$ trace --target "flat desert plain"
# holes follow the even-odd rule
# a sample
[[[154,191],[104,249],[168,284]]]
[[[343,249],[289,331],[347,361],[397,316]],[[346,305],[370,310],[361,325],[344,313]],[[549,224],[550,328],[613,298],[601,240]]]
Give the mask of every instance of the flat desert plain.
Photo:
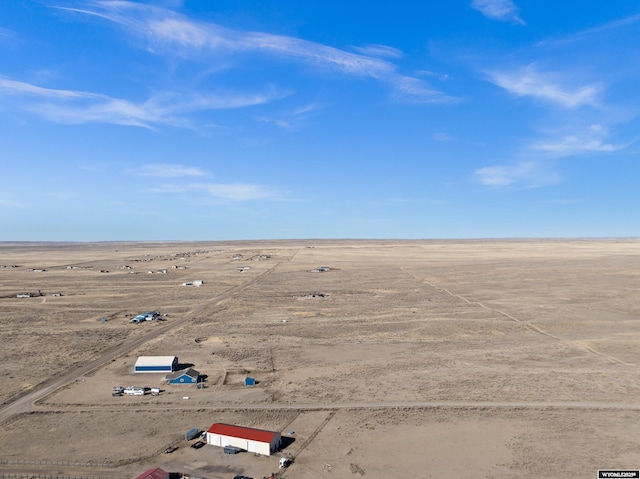
[[[627,239],[585,240],[354,241],[343,240],[181,243],[4,243],[0,245],[0,374],[0,473],[12,477],[77,476],[87,478],[133,478],[152,466],[208,479],[231,478],[238,474],[260,479],[276,471],[282,454],[295,460],[280,476],[287,478],[596,478],[598,469],[640,469],[640,240]],[[205,430],[216,421],[282,432],[285,447],[271,458],[250,454],[226,455],[217,447],[190,448],[183,435],[192,426]],[[134,374],[134,364],[140,355],[178,356],[180,367],[194,367],[206,380],[203,387],[165,384],[163,374]],[[111,396],[113,386],[161,388],[160,395]],[[163,319],[132,325],[131,318],[145,311],[158,311]],[[244,386],[245,377],[256,378],[256,386]],[[202,285],[182,285],[200,280]]]

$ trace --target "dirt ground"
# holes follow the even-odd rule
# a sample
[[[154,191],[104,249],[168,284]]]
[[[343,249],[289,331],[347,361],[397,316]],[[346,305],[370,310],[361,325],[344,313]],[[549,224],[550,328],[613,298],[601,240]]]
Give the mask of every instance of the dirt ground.
[[[278,456],[226,455],[212,445],[194,450],[182,438],[187,429],[225,422],[280,431],[285,439],[284,453],[296,460],[282,475],[287,478],[429,477],[484,478],[596,477],[598,469],[640,469],[640,436],[636,431],[640,413],[640,240],[604,240],[418,241],[286,241],[199,243],[0,244],[0,372],[4,377],[0,401],[8,406],[43,383],[148,335],[149,339],[42,398],[0,427],[0,473],[33,461],[49,473],[64,472],[73,465],[89,477],[132,477],[155,466],[208,479],[229,478],[241,473],[259,479],[277,470]],[[139,355],[176,355],[182,367],[192,366],[206,377],[205,389],[164,383],[162,374],[135,374],[132,367]],[[112,386],[161,387],[159,396],[113,397]],[[130,324],[132,316],[151,309],[160,312],[165,321]],[[257,378],[257,386],[243,386],[246,376]],[[179,448],[169,455],[161,452],[171,444]],[[203,286],[181,285],[201,279]]]

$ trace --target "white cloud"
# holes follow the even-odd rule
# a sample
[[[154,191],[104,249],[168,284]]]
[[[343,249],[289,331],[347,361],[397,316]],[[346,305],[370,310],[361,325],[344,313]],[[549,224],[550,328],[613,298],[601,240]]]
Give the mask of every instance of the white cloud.
[[[152,193],[189,195],[195,199],[202,199],[203,195],[207,197],[228,202],[241,202],[261,200],[284,200],[284,193],[272,188],[259,185],[240,183],[193,183],[177,184],[165,183],[159,185],[153,186],[144,190]]]
[[[347,75],[373,78],[396,89],[396,96],[415,96],[420,102],[450,102],[450,97],[429,87],[423,80],[405,77],[397,73],[395,64],[377,57],[398,58],[401,52],[391,47],[376,45],[360,48],[361,54],[348,52],[337,48],[293,37],[260,32],[248,32],[229,29],[216,24],[193,21],[183,15],[159,7],[123,1],[91,2],[91,7],[84,9],[57,7],[62,10],[96,16],[114,22],[133,36],[142,36],[148,43],[150,50],[157,52],[163,51],[176,55],[192,58],[204,55],[208,61],[212,55],[232,55],[236,58],[253,54],[302,62],[307,65],[331,69]]]
[[[425,83],[417,78],[399,75],[396,75],[388,80],[393,84],[395,91],[393,96],[396,100],[400,100],[417,103],[455,103],[461,101],[461,99],[447,95],[437,90],[432,89]]]
[[[279,117],[263,116],[253,118],[257,121],[273,124],[283,129],[289,130],[293,130],[299,127],[310,116],[309,114],[322,107],[317,103],[313,102],[283,113]]]
[[[189,191],[188,187],[184,185],[172,184],[160,184],[147,188],[144,190],[152,193],[171,194],[180,194]]]
[[[0,92],[10,95],[31,95],[44,98],[61,99],[106,99],[106,96],[92,93],[78,91],[66,90],[49,89],[18,81],[8,79],[4,77],[0,77]]]
[[[96,122],[135,126],[150,128],[160,124],[182,127],[191,127],[190,122],[182,115],[208,110],[240,108],[264,104],[285,96],[289,93],[279,93],[271,89],[265,93],[247,94],[239,94],[232,92],[222,92],[218,94],[193,94],[187,95],[168,92],[154,95],[145,101],[137,103],[100,94],[79,91],[51,89],[0,77],[0,98],[25,97],[31,101],[17,103],[16,107],[48,119],[53,122],[74,124]]]
[[[517,71],[490,72],[491,81],[497,85],[518,96],[530,96],[551,102],[566,108],[575,108],[587,105],[594,107],[597,103],[597,97],[603,88],[601,84],[590,84],[579,86],[568,87],[561,85],[570,81],[569,79],[563,79],[559,73],[540,73],[531,65],[530,65]]]
[[[450,141],[454,140],[452,136],[446,133],[440,132],[432,134],[432,140],[444,142]]]
[[[180,177],[203,176],[207,175],[201,168],[175,164],[149,164],[130,171],[132,173],[139,176],[150,177],[171,178]]]
[[[403,53],[399,50],[390,46],[373,44],[374,45],[369,45],[357,47],[352,47],[355,51],[363,55],[376,57],[387,58],[403,58]]]
[[[612,143],[607,141],[609,134],[609,130],[605,127],[599,124],[594,124],[575,133],[561,135],[548,139],[535,141],[531,143],[530,148],[534,150],[546,152],[554,156],[558,157],[590,152],[599,153],[615,152],[628,147],[632,142],[622,143]]]
[[[594,40],[599,41],[617,31],[632,27],[640,21],[640,14],[636,14],[631,16],[616,20],[594,27],[583,30],[570,34],[564,34],[556,38],[547,38],[537,43],[540,46],[546,45],[552,47],[562,46],[574,42],[582,42]]]
[[[577,204],[582,202],[582,200],[576,199],[551,199],[547,201],[546,202],[546,203],[554,205],[570,205]]]
[[[532,146],[533,149],[564,155],[570,155],[582,152],[613,152],[626,148],[630,144],[617,144],[605,143],[601,138],[588,138],[573,136],[565,136],[556,141],[540,142],[534,143]]]
[[[274,118],[262,116],[263,117],[256,117],[255,120],[260,122],[273,124],[280,128],[287,130],[295,130],[295,125],[292,121],[278,118]]]
[[[195,184],[189,185],[189,188],[204,191],[213,197],[231,201],[248,201],[270,199],[280,199],[280,194],[274,190],[262,186],[249,184],[239,183],[224,184],[220,183],[211,183],[209,184]]]
[[[12,39],[16,36],[16,33],[13,31],[3,27],[0,27],[0,42],[1,42]]]
[[[449,75],[445,73],[446,74],[434,72],[427,70],[420,70],[415,73],[420,76],[435,77],[440,80],[442,81],[446,81],[450,79]]]
[[[489,166],[477,169],[474,173],[478,182],[486,186],[497,188],[515,187],[532,188],[550,185],[558,182],[559,178],[557,174],[548,170],[543,164],[533,161],[524,161],[513,164]]]
[[[46,197],[52,198],[56,200],[75,200],[83,196],[79,193],[74,191],[54,191],[52,192],[46,193]]]
[[[494,20],[510,22],[523,25],[526,23],[519,17],[519,10],[512,0],[473,0],[471,3],[471,7],[479,11],[488,18]]]
[[[15,201],[16,200],[2,199],[0,197],[0,207],[5,208],[24,208],[25,204]]]

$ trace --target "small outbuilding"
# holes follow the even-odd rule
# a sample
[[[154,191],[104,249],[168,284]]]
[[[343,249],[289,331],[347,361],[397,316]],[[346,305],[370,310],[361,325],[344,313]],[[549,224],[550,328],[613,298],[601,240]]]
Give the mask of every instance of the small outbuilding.
[[[281,444],[281,434],[276,432],[221,423],[215,423],[206,431],[207,443],[218,447],[233,446],[251,452],[263,455],[268,456],[277,451]]]
[[[189,369],[178,371],[173,372],[167,375],[166,378],[169,384],[196,384],[201,376],[199,372],[192,368],[187,368]]]
[[[256,382],[255,378],[250,377],[246,377],[244,381],[246,387],[247,386],[255,386]]]
[[[178,358],[175,356],[140,356],[135,364],[135,373],[171,373],[178,367]]]

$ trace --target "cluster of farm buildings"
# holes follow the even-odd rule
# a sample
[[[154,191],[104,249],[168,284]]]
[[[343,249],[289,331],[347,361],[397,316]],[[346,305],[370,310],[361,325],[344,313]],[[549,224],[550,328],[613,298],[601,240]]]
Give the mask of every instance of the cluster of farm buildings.
[[[202,439],[206,439],[206,444],[222,447],[235,447],[245,451],[268,456],[277,450],[281,444],[281,436],[279,432],[275,432],[220,423],[215,423],[202,435]],[[165,378],[169,384],[197,384],[201,378],[200,373],[192,368],[177,370],[179,364],[177,356],[140,356],[134,366],[134,373],[166,373]],[[245,385],[255,385],[255,378],[245,378]]]

